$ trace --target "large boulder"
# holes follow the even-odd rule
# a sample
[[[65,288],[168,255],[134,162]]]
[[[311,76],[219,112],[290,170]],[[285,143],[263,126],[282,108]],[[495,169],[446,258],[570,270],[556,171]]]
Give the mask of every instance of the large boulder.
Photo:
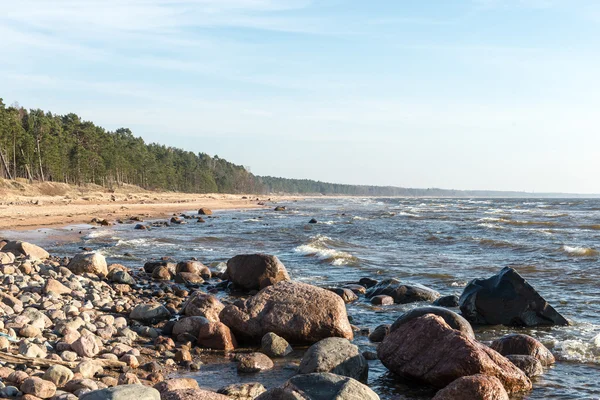
[[[498,377],[508,392],[516,392],[530,390],[532,386],[530,381],[524,373],[502,355],[448,325],[442,317],[430,313],[421,317],[410,320],[388,334],[378,347],[377,354],[382,363],[393,373],[406,379],[420,381],[442,389],[456,379],[465,376],[480,374]]]
[[[404,284],[396,279],[387,279],[378,283],[367,291],[367,297],[370,298],[380,295],[386,295],[392,297],[395,303],[404,304],[422,301],[431,302],[440,297],[440,294],[436,291],[419,284]]]
[[[518,272],[511,268],[505,267],[497,274],[487,279],[477,279],[470,282],[464,290],[459,301],[460,309],[463,316],[472,323],[484,325],[529,326],[546,325],[566,325],[570,323],[550,305]]]
[[[499,379],[493,376],[489,376],[481,374],[463,377],[457,379],[443,389],[437,392],[433,400],[463,400],[467,399],[472,400],[509,400],[508,394]]]
[[[555,362],[555,358],[548,348],[544,346],[541,342],[530,336],[525,334],[510,334],[493,341],[490,347],[503,355],[525,355],[532,356],[539,360],[544,366],[549,366]]]
[[[353,338],[353,332],[348,319],[344,302],[339,296],[327,290],[303,283],[293,282],[280,282],[275,285],[267,287],[251,298],[238,304],[226,306],[220,314],[220,318],[223,323],[231,328],[238,339],[245,340],[258,343],[266,333],[272,332],[282,337],[292,344],[314,343],[324,338],[333,337]]]
[[[121,385],[104,389],[91,391],[84,394],[79,397],[80,400],[161,400],[161,396],[157,389],[139,384],[127,384],[125,385]]]
[[[212,322],[218,322],[220,313],[225,306],[214,296],[197,291],[192,293],[183,306],[183,313],[187,316],[201,316],[206,318]]]
[[[247,254],[245,255],[238,255],[228,260],[225,274],[225,278],[229,280],[239,287],[248,290],[259,290],[282,281],[289,281],[290,278],[285,267],[276,256],[263,254]]]
[[[367,386],[352,378],[340,376],[330,373],[313,373],[294,376],[290,379],[280,388],[272,389],[258,396],[255,400],[380,400],[379,396]]]
[[[427,314],[433,314],[442,317],[447,324],[452,328],[460,331],[471,338],[475,338],[473,330],[469,322],[464,318],[458,314],[452,311],[442,307],[429,306],[415,308],[409,311],[400,316],[390,327],[390,331],[395,330],[405,323],[411,320]]]
[[[80,275],[87,273],[103,277],[108,276],[108,270],[106,260],[102,254],[95,252],[89,252],[85,253],[79,253],[73,257],[67,266],[67,268],[75,274]]]
[[[368,363],[356,345],[352,344],[349,340],[342,338],[337,338],[333,337],[324,339],[311,346],[304,355],[299,366],[298,373],[303,374],[308,374],[318,372],[328,372],[343,376],[351,377],[362,382],[366,382],[368,377]]]
[[[44,260],[49,257],[49,253],[42,248],[36,245],[27,242],[19,241],[8,241],[2,249],[3,252],[7,253],[11,253],[17,256],[24,256],[32,259],[39,260]]]
[[[213,349],[229,351],[235,349],[237,346],[237,342],[236,338],[228,327],[224,324],[220,322],[209,322],[200,326],[197,339],[197,345],[201,347]]]
[[[171,319],[171,314],[167,308],[160,304],[155,303],[153,304],[140,304],[135,307],[131,312],[129,318],[135,320],[140,321],[146,323],[156,323],[161,321]]]

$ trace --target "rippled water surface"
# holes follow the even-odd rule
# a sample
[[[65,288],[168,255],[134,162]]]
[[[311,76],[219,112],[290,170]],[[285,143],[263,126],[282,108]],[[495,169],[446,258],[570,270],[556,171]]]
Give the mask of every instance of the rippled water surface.
[[[53,230],[40,233],[36,241],[46,244],[54,254],[72,255],[80,245],[100,249],[112,261],[138,268],[149,258],[167,256],[179,259],[195,257],[206,263],[223,262],[238,253],[263,252],[277,255],[287,267],[293,279],[323,286],[355,281],[365,276],[379,279],[394,277],[406,282],[418,282],[445,294],[459,294],[470,279],[489,277],[506,265],[515,268],[561,313],[572,322],[572,326],[523,331],[536,337],[552,349],[559,361],[534,383],[534,390],[519,399],[579,399],[600,398],[600,293],[598,261],[600,246],[600,200],[404,199],[343,199],[310,200],[286,203],[287,211],[258,210],[217,212],[203,224],[191,220],[188,224],[137,232],[132,225],[93,229],[81,225],[81,241],[53,242]],[[430,399],[431,390],[398,384],[378,361],[371,361],[369,385],[385,399]],[[398,315],[418,304],[377,307],[363,299],[347,307],[355,325],[372,329],[383,323],[392,323]],[[237,377],[231,363],[207,367],[200,374],[202,384],[217,388],[225,382],[264,380],[259,376]],[[501,327],[477,328],[478,338],[486,343],[516,329]],[[269,384],[278,384],[292,373],[282,365],[266,377]],[[364,336],[358,336],[354,341],[364,349],[376,349]],[[30,233],[19,233],[32,242]],[[307,224],[314,216],[319,224]]]

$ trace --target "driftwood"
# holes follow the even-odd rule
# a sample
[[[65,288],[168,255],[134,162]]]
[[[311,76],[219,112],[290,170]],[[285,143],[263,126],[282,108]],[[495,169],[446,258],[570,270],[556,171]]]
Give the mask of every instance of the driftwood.
[[[16,355],[0,351],[0,362],[3,362],[15,364],[24,364],[31,366],[49,367],[53,365],[59,365],[74,369],[80,363],[76,362],[71,362],[60,360],[45,359],[41,358],[28,357],[20,355]],[[94,359],[93,361],[104,368],[111,368],[118,369],[126,366],[126,363],[118,361],[105,359]]]

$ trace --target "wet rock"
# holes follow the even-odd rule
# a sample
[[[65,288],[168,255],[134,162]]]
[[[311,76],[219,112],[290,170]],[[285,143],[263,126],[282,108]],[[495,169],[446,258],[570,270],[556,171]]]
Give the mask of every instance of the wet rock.
[[[227,396],[202,389],[180,389],[182,390],[177,390],[166,392],[161,395],[161,400],[232,400]]]
[[[463,400],[467,399],[472,400],[509,400],[508,395],[501,382],[497,377],[480,374],[458,378],[443,389],[437,392],[433,400]]]
[[[150,261],[145,263],[143,268],[146,273],[152,274],[154,270],[158,268],[159,267],[167,267],[168,270],[173,271],[173,275],[175,272],[176,265],[174,263],[167,261],[161,260],[159,261]]]
[[[333,292],[340,296],[345,303],[350,303],[355,301],[358,300],[358,297],[352,290],[343,288],[329,288],[327,289]]]
[[[237,305],[226,306],[220,314],[221,321],[231,328],[235,335],[254,342],[259,342],[266,333],[272,332],[282,337],[292,344],[301,343],[313,343],[328,337],[343,337],[349,339],[353,339],[353,332],[347,317],[345,304],[340,297],[329,291],[307,284],[295,282],[280,282],[275,285],[267,287],[251,298]]]
[[[363,294],[362,295],[366,294],[367,290],[364,286],[356,284],[350,284],[343,286],[343,288],[352,290],[355,294],[359,295]]]
[[[106,260],[102,254],[93,252],[94,253],[79,253],[73,257],[67,266],[67,268],[75,274],[80,275],[87,273],[96,275],[102,277],[108,276],[108,270]]]
[[[343,376],[351,377],[362,382],[366,382],[368,377],[368,364],[356,345],[343,338],[326,338],[311,346],[306,352],[302,358],[298,371],[301,374],[308,374],[318,372],[328,372]]]
[[[158,266],[158,267],[154,269],[151,275],[153,279],[158,280],[170,280],[174,277],[174,273],[170,267],[166,266]]]
[[[373,330],[373,331],[368,337],[371,342],[378,343],[382,342],[385,337],[385,336],[389,334],[390,328],[391,325],[387,324],[383,324],[378,326]]]
[[[176,266],[176,273],[184,272],[196,274],[200,276],[205,279],[211,279],[211,274],[210,269],[199,261],[187,260],[189,261],[185,261],[179,262]]]
[[[393,373],[403,378],[423,382],[439,388],[444,387],[460,377],[478,374],[483,374],[498,377],[508,392],[517,392],[531,389],[531,382],[521,370],[500,354],[472,338],[449,326],[442,317],[430,314],[409,320],[390,332],[378,347],[377,354],[382,363]]]
[[[376,305],[393,305],[394,303],[394,298],[390,296],[386,295],[376,295],[371,298],[371,304]]]
[[[24,256],[31,259],[38,260],[44,260],[49,258],[49,253],[40,247],[36,245],[27,242],[19,241],[8,241],[2,249],[2,252],[7,253],[11,253],[17,256]]]
[[[360,400],[379,400],[379,396],[367,386],[352,378],[340,376],[330,373],[315,373],[311,374],[298,375],[291,378],[280,388],[269,390],[256,398],[256,400]]]
[[[475,324],[488,325],[527,326],[550,325],[569,325],[568,321],[553,308],[518,272],[511,268],[505,267],[497,274],[487,279],[477,279],[470,282],[464,290],[459,301],[461,312],[464,317]]]
[[[127,385],[122,385],[99,390],[95,390],[87,393],[79,397],[80,400],[161,400],[161,395],[156,389],[138,384],[125,384]]]
[[[217,393],[225,395],[232,399],[241,400],[253,400],[258,396],[266,391],[265,387],[261,383],[255,382],[250,383],[242,383],[229,385],[222,388],[217,391]]]
[[[220,322],[209,322],[208,324],[202,325],[199,331],[197,341],[198,346],[213,349],[229,351],[235,349],[237,346],[237,342],[235,337],[227,326]]]
[[[212,210],[203,207],[198,210],[198,214],[201,215],[212,215]]]
[[[274,211],[279,211],[277,212],[284,211],[286,210],[286,207],[284,206],[278,206],[274,208]]]
[[[458,314],[445,308],[432,306],[428,306],[424,307],[419,307],[405,313],[398,318],[390,328],[390,331],[393,331],[410,320],[420,317],[427,314],[433,314],[442,317],[447,324],[452,328],[457,330],[470,337],[475,338],[473,330],[469,322]]]
[[[282,281],[289,281],[290,279],[285,267],[276,256],[261,254],[248,254],[244,255],[238,255],[232,258],[227,261],[227,269],[224,276],[239,287],[248,290],[259,290]]]
[[[403,304],[422,301],[432,302],[441,296],[439,293],[431,289],[419,284],[402,284],[398,279],[387,279],[378,283],[367,291],[367,297],[370,298],[379,295],[387,295],[392,297],[395,303]]]
[[[448,296],[443,296],[439,298],[432,303],[433,306],[446,307],[454,308],[459,306],[459,296],[455,295],[446,295]]]
[[[541,362],[536,358],[532,356],[528,355],[506,355],[505,357],[508,359],[526,374],[530,378],[544,374],[543,367]]]
[[[549,366],[555,362],[555,356],[543,344],[531,336],[523,334],[510,334],[508,335],[493,341],[490,347],[503,355],[525,355],[532,356],[539,360],[543,366]]]
[[[312,224],[316,224],[319,222],[314,218],[313,218],[307,223]]]
[[[376,285],[377,285],[378,281],[374,279],[366,277],[362,278],[361,278],[358,283],[361,285],[365,286],[368,289]]]
[[[219,322],[219,315],[225,306],[214,296],[198,292],[193,292],[183,307],[183,313],[187,316],[202,316],[212,322]]]
[[[268,332],[270,333],[265,334],[261,340],[261,351],[270,357],[283,357],[291,353],[293,350],[290,344],[286,340],[272,332]]]
[[[191,285],[196,284],[196,285],[204,283],[204,279],[198,274],[186,272],[178,272],[175,276],[175,282],[178,283],[187,285]]]
[[[239,356],[237,370],[242,373],[247,373],[260,372],[260,371],[272,369],[274,365],[273,361],[266,355],[258,352],[254,352],[256,353],[252,353]]]
[[[64,366],[58,365],[53,365],[47,369],[43,376],[43,380],[49,381],[53,383],[58,387],[63,387],[69,380],[73,379],[74,373],[68,368]]]
[[[170,319],[171,318],[171,314],[167,308],[160,304],[155,303],[153,304],[140,304],[135,307],[131,312],[129,317],[134,320],[140,321],[146,323],[154,323]]]
[[[42,399],[50,398],[53,397],[56,392],[56,385],[51,382],[38,377],[32,377],[24,380],[20,387],[20,389],[23,393],[32,395]]]

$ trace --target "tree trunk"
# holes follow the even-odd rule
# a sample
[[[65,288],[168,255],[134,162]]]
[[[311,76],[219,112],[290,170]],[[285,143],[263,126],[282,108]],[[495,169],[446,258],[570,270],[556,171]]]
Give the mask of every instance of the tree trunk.
[[[43,171],[41,154],[40,147],[40,140],[41,139],[37,138],[37,147],[39,164],[40,176],[42,182],[46,181],[45,180],[44,174]]]
[[[10,171],[9,167],[5,159],[2,149],[0,147],[0,157],[7,175],[10,180],[14,179],[13,178]]]

